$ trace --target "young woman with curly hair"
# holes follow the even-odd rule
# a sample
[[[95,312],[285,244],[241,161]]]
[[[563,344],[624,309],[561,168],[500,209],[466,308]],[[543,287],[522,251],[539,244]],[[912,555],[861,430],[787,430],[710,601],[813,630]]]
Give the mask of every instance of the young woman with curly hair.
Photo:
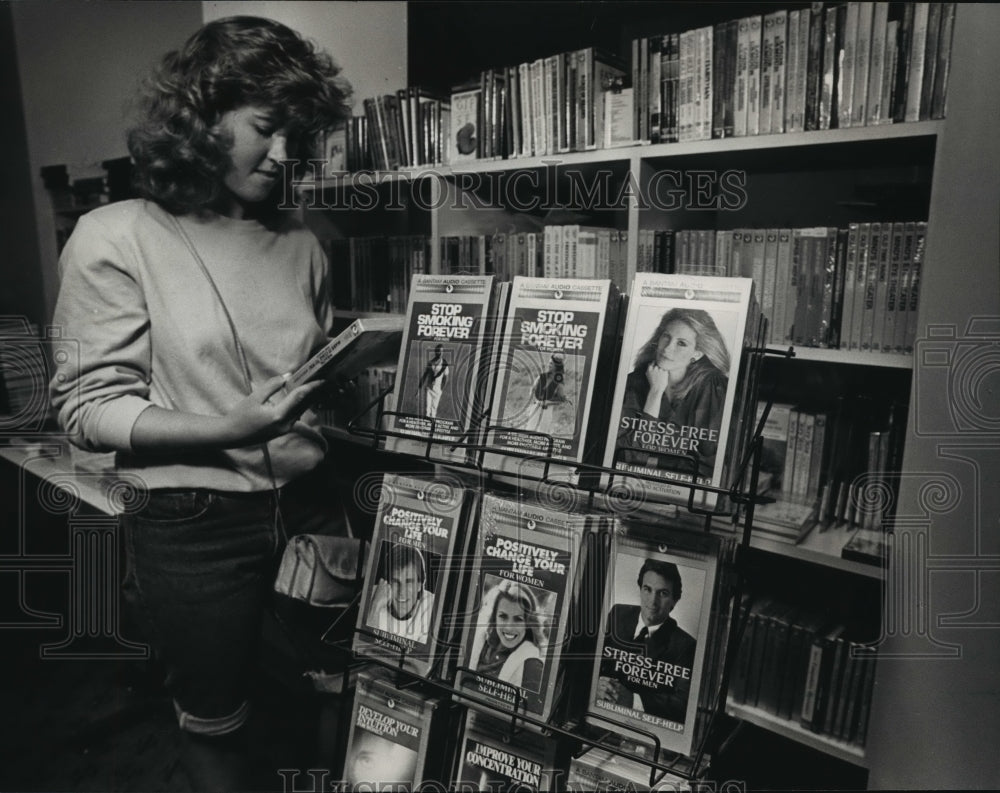
[[[184,740],[182,758],[196,790],[245,788],[247,782],[240,735],[248,717],[248,689],[262,617],[287,536],[306,531],[346,532],[342,505],[328,503],[327,443],[305,401],[315,385],[283,390],[284,378],[326,340],[332,324],[328,264],[316,237],[282,210],[285,160],[307,159],[306,141],[348,116],[349,91],[331,60],[286,26],[264,18],[234,17],[207,23],[179,49],[165,56],[141,99],[142,118],[128,137],[140,198],[112,204],[82,216],[61,257],[62,284],[53,322],[79,344],[79,356],[59,365],[50,390],[60,423],[78,446],[115,453],[119,470],[140,476],[149,489],[142,507],[121,517],[128,556],[126,594],[134,602],[155,652],[164,667]]]

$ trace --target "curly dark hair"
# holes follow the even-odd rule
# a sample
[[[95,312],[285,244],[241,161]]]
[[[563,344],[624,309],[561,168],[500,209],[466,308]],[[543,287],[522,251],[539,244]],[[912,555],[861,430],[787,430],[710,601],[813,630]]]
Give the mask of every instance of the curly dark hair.
[[[644,575],[648,572],[652,572],[660,576],[672,585],[672,592],[674,601],[680,600],[682,592],[682,582],[678,568],[675,563],[662,560],[652,559],[646,559],[643,564],[639,572],[637,581],[640,588],[642,587]]]
[[[202,211],[216,202],[229,162],[230,141],[214,127],[223,113],[249,105],[265,107],[275,115],[275,123],[299,134],[306,144],[321,132],[335,127],[350,116],[351,88],[332,59],[286,25],[262,17],[236,16],[209,22],[191,36],[181,48],[167,53],[139,96],[141,119],[128,133],[128,145],[134,164],[134,177],[138,193],[176,214]],[[279,188],[274,191],[274,206],[283,193]]]

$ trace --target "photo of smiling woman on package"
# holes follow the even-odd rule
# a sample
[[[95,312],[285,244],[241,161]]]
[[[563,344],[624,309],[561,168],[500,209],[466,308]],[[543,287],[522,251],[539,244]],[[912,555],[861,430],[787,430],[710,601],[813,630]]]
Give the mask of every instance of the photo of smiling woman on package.
[[[472,670],[522,689],[527,697],[540,693],[544,654],[547,648],[546,613],[544,606],[548,594],[533,587],[487,574],[484,578],[484,594],[470,656]]]
[[[619,460],[659,470],[670,470],[688,474],[696,472],[699,477],[712,477],[730,369],[730,357],[726,343],[711,314],[703,309],[670,308],[662,315],[656,328],[636,355],[634,366],[626,380],[622,417],[633,420],[619,434]],[[639,442],[631,428],[643,420],[679,429],[664,434],[678,437],[678,443],[657,445]]]

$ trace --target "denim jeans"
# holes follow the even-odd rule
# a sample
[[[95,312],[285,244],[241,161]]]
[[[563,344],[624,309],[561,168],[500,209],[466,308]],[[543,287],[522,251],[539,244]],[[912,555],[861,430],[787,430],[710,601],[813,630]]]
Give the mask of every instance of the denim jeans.
[[[262,615],[271,601],[274,578],[288,536],[301,533],[345,534],[343,511],[320,476],[310,474],[280,491],[244,494],[205,490],[153,490],[143,510],[120,517],[125,536],[128,567],[124,584],[125,592],[167,673],[166,685],[174,701],[181,728],[199,734],[222,735],[240,728],[249,715],[247,691],[256,662]]]

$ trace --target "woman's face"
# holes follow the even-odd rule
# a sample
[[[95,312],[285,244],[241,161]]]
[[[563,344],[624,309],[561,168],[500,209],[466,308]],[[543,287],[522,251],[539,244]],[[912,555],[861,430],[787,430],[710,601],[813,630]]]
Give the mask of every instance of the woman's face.
[[[417,752],[384,737],[364,730],[358,730],[358,736],[351,747],[345,769],[346,781],[361,788],[371,785],[371,790],[377,784],[388,789],[398,784],[401,790],[405,785],[407,789],[414,779],[416,768]]]
[[[280,181],[283,173],[281,162],[294,156],[298,141],[293,140],[286,127],[279,127],[272,112],[266,108],[250,105],[224,112],[216,125],[217,130],[223,132],[232,143],[229,152],[230,166],[223,178],[226,195],[220,210],[223,214],[233,217],[242,217],[247,206],[264,201]]]
[[[683,377],[689,365],[702,357],[702,353],[696,349],[697,336],[694,330],[685,322],[676,319],[669,322],[661,333],[657,346],[656,366],[671,374],[674,382]]]
[[[516,647],[524,640],[526,632],[526,616],[522,607],[517,602],[501,595],[497,603],[496,616],[496,632],[500,642],[506,649],[512,649]]]

